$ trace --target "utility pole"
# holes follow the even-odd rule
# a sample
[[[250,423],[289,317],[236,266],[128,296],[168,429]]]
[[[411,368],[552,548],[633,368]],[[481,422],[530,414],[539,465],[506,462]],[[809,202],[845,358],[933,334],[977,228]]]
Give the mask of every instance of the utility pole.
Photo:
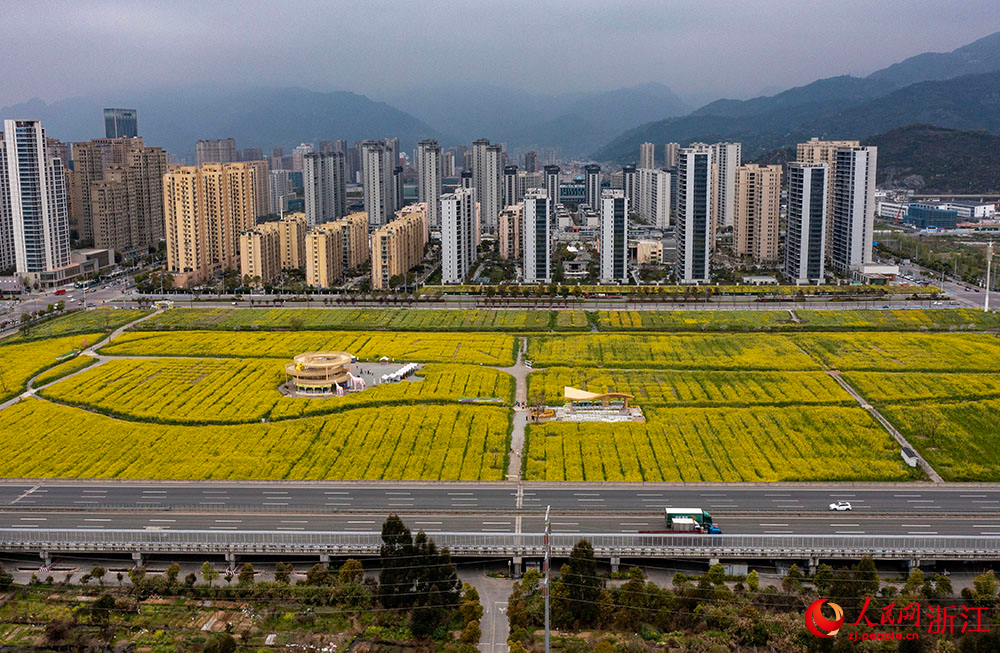
[[[991,265],[993,249],[992,241],[990,239],[987,249],[987,263],[985,291],[984,312],[989,312],[989,303],[991,283]]]
[[[545,620],[545,653],[550,653],[550,595],[549,591],[550,579],[550,533],[551,531],[549,518],[550,506],[547,506],[545,515],[544,526],[544,541],[545,555],[543,565],[543,589]]]

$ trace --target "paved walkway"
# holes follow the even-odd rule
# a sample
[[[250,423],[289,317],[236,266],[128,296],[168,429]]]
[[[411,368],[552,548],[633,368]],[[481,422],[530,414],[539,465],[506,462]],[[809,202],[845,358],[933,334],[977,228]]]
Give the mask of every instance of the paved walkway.
[[[515,400],[518,405],[513,409],[511,447],[509,454],[509,462],[506,476],[508,480],[520,481],[522,464],[521,459],[525,441],[525,427],[527,423],[527,376],[533,370],[523,364],[523,356],[527,347],[527,338],[521,338],[516,361],[513,367],[499,367],[493,368],[509,374],[515,378]]]
[[[944,480],[917,451],[893,425],[873,406],[866,401],[847,381],[842,378],[839,371],[827,369],[827,373],[867,411],[890,433],[901,446],[911,449],[917,457],[918,464],[933,482],[943,484]]]

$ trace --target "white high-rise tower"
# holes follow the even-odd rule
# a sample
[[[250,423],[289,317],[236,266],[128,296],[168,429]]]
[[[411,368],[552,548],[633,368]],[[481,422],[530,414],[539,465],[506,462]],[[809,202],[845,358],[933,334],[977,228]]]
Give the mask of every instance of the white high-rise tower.
[[[418,179],[418,202],[427,203],[429,227],[433,229],[441,228],[440,200],[442,191],[442,151],[440,145],[434,140],[423,140],[418,142],[416,163]]]

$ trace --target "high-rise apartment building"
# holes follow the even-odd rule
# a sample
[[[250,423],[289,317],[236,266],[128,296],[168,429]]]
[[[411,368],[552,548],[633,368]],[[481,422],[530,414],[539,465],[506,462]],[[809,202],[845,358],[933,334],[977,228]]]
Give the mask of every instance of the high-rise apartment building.
[[[359,212],[351,214],[335,223],[340,226],[342,237],[342,268],[345,273],[350,270],[358,269],[370,260],[370,241],[368,228],[367,213]]]
[[[395,219],[377,229],[371,236],[371,258],[372,288],[376,290],[390,289],[392,278],[407,274],[411,268],[422,262],[428,234],[426,205],[418,203],[404,208],[397,212]]]
[[[236,144],[234,138],[227,138],[225,139],[206,139],[198,140],[196,144],[196,165],[201,166],[205,164],[223,164],[237,162],[239,157],[238,156]]]
[[[742,164],[742,147],[740,142],[719,142],[711,146],[712,152],[713,194],[712,199],[713,221],[713,232],[711,237],[714,241],[714,229],[733,226],[735,209],[735,169]]]
[[[247,166],[254,169],[254,182],[255,204],[257,213],[256,217],[260,218],[268,215],[270,206],[270,197],[269,176],[270,168],[268,162],[261,159],[243,161]]]
[[[505,260],[513,260],[521,258],[521,240],[523,229],[524,206],[522,202],[504,207],[499,217],[499,222],[497,238],[500,257]]]
[[[640,169],[636,171],[637,183],[638,207],[629,207],[638,213],[639,217],[644,221],[652,224],[661,229],[669,228],[670,222],[671,190],[671,174],[665,170],[653,169]]]
[[[666,143],[664,147],[664,163],[663,167],[667,169],[676,167],[677,163],[677,156],[680,148],[680,144],[676,142]]]
[[[873,146],[838,147],[835,154],[835,167],[834,196],[831,234],[833,239],[831,251],[831,263],[836,273],[847,274],[855,267],[872,262],[873,233],[875,206],[874,198],[877,158],[877,148]]]
[[[392,151],[386,147],[384,142],[369,140],[361,143],[364,208],[369,218],[370,232],[389,222],[392,218],[396,209],[395,204],[395,188],[393,182],[393,171],[395,167],[391,162]]]
[[[712,189],[712,151],[708,146],[681,148],[678,153],[678,198],[675,222],[675,235],[677,243],[675,270],[676,278],[682,283],[704,283],[710,281],[710,262],[713,240],[711,231],[712,223],[711,207]]]
[[[428,208],[428,221],[430,229],[439,229],[441,225],[440,200],[442,192],[442,170],[443,164],[441,147],[436,140],[420,140],[417,145],[417,155],[416,160],[418,183],[418,202],[425,203]]]
[[[60,159],[51,157],[47,150],[45,132],[38,120],[5,120],[0,146],[0,270],[14,267],[18,275],[38,281],[45,273],[70,265],[69,211],[65,170]]]
[[[544,178],[544,172],[537,172],[531,173],[523,171],[519,171],[517,181],[517,194],[521,202],[529,189],[534,188],[544,188],[545,179]]]
[[[288,201],[295,198],[295,194],[292,188],[292,182],[289,175],[289,171],[285,170],[271,170],[268,175],[269,179],[269,200],[268,204],[270,214],[277,215],[281,215],[288,210]]]
[[[585,174],[584,178],[585,188],[585,203],[592,209],[596,211],[601,198],[601,172],[600,165],[596,164],[589,164],[585,166]]]
[[[623,190],[604,190],[601,197],[600,280],[605,283],[628,281],[628,202]]]
[[[393,168],[392,175],[393,205],[397,210],[403,207],[406,203],[404,192],[404,166],[398,165]]]
[[[442,282],[447,283],[463,283],[477,258],[474,192],[472,189],[458,189],[440,197],[442,256]]]
[[[778,233],[780,210],[780,197],[782,168],[780,164],[762,167],[753,163],[736,167],[734,178],[734,197],[735,201],[734,222],[734,249],[737,256],[750,256],[755,264],[778,261]]]
[[[331,151],[324,153],[308,153],[303,158],[303,181],[305,201],[306,225],[313,226],[336,220],[346,215],[346,184],[345,157],[343,153]]]
[[[266,161],[262,149],[258,147],[249,147],[241,149],[240,153],[240,161],[244,162],[259,161]]]
[[[476,199],[479,203],[483,229],[491,233],[496,232],[499,213],[502,208],[503,200],[503,181],[502,148],[499,144],[492,145],[485,139],[479,139],[473,143],[473,180],[476,190]]]
[[[655,147],[654,143],[649,142],[645,142],[640,145],[640,151],[639,164],[638,168],[643,169],[650,169],[655,168]]]
[[[786,277],[798,284],[823,282],[825,275],[824,269],[827,210],[827,177],[830,167],[825,163],[790,162],[788,168],[788,201],[785,246],[785,257],[784,272]]]
[[[531,173],[539,172],[538,163],[538,154],[534,151],[529,151],[524,153],[525,169],[526,172]]]
[[[321,289],[329,288],[338,284],[343,277],[344,269],[344,233],[341,223],[338,221],[322,223],[314,227],[305,237],[305,271],[306,283],[311,287]],[[364,219],[364,229],[367,238],[367,218]]]
[[[315,152],[315,146],[311,143],[301,143],[301,144],[292,149],[292,170],[298,172],[304,171],[304,159],[306,155]]]
[[[258,288],[271,285],[280,278],[281,270],[280,233],[275,229],[267,227],[272,223],[266,223],[242,232],[239,237],[240,267],[240,273],[243,281]]]
[[[808,142],[797,144],[796,161],[803,163],[825,163],[829,166],[826,178],[827,184],[826,231],[825,242],[827,259],[832,256],[833,238],[832,234],[835,196],[834,187],[836,176],[836,149],[844,147],[860,147],[860,141],[854,140],[821,140],[814,136]]]
[[[622,189],[628,202],[629,210],[635,210],[638,204],[638,177],[635,165],[625,165],[622,171]]]
[[[304,213],[294,213],[283,216],[279,221],[263,223],[257,227],[276,231],[279,235],[279,241],[280,255],[279,270],[303,270],[305,261],[305,238],[307,231],[306,217]]]
[[[137,121],[137,109],[129,109],[104,108],[104,115],[106,138],[133,138],[138,136]]]
[[[449,152],[442,153],[442,159],[441,176],[450,178],[456,176],[456,160],[454,152]]]
[[[556,207],[560,202],[560,174],[561,170],[559,166],[551,164],[544,166],[544,179],[546,195],[548,199],[548,204],[550,217],[554,218]]]
[[[167,248],[167,270],[174,275],[177,287],[203,282],[218,272],[239,266],[239,234],[255,226],[256,206],[255,180],[256,170],[244,163],[231,163],[200,166],[182,166],[164,175],[164,206]]]
[[[503,172],[503,197],[502,206],[505,207],[515,204],[520,201],[521,197],[519,193],[518,180],[518,167],[515,165],[505,165]]]
[[[525,283],[547,283],[551,281],[551,239],[550,202],[546,190],[535,188],[527,191],[523,201],[523,235],[521,239],[522,256],[522,276]]]

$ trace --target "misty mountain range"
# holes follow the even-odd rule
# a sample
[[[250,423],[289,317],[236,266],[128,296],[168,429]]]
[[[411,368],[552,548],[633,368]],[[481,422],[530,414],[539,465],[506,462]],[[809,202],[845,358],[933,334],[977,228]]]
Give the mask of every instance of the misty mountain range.
[[[49,135],[67,142],[103,136],[102,107],[111,106],[136,107],[139,112],[139,131],[148,145],[160,146],[182,158],[193,158],[194,142],[201,138],[235,137],[238,147],[289,148],[301,142],[342,139],[349,142],[397,135],[407,151],[421,138],[436,138],[447,147],[485,136],[516,151],[558,149],[564,157],[592,157],[598,161],[634,162],[641,142],[740,140],[747,159],[811,136],[862,139],[893,128],[917,122],[958,129],[1000,131],[1000,31],[949,53],[922,53],[862,78],[846,76],[826,78],[772,95],[746,100],[718,100],[693,110],[667,86],[658,82],[604,92],[543,95],[503,86],[456,82],[388,92],[381,102],[347,91],[319,92],[298,88],[229,89],[215,86],[136,93],[121,97],[70,98],[49,104],[37,99],[0,109],[1,118],[36,118],[42,120]]]

